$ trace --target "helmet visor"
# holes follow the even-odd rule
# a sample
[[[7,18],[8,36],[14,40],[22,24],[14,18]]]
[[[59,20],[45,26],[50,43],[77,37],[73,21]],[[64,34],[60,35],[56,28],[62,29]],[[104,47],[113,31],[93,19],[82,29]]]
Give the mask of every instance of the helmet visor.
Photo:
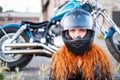
[[[63,17],[62,22],[61,20],[61,24],[64,30],[67,30],[71,28],[80,28],[93,30],[93,19],[91,15],[91,14],[86,11],[79,9],[75,10],[73,12],[69,13]]]

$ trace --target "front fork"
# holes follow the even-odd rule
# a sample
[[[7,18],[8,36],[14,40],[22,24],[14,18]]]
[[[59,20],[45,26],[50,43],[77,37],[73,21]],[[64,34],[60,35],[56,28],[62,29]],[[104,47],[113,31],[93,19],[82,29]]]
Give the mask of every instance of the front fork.
[[[96,25],[101,31],[105,36],[104,37],[105,39],[111,36],[111,34],[115,31],[117,31],[120,35],[120,29],[119,28],[115,23],[108,15],[105,10],[101,10],[103,11],[98,11],[100,12],[96,15],[98,16],[95,16],[95,21]],[[100,14],[101,15],[103,16],[106,21],[107,19],[107,21],[112,27],[113,28],[109,28],[107,31],[103,25],[99,25],[97,21],[97,20]]]
[[[112,19],[108,16],[106,12],[104,11],[102,14],[112,27],[114,27],[115,31],[117,31],[120,35],[120,29],[119,28]]]

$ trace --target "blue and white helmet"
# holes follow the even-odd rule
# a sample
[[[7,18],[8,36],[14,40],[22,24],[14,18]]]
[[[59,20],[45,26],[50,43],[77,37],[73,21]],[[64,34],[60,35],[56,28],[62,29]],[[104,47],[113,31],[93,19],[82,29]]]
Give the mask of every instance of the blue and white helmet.
[[[84,10],[80,9],[75,9],[73,10],[64,16],[61,21],[61,26],[62,26],[64,30],[62,32],[62,37],[65,44],[68,49],[69,50],[74,54],[83,54],[87,49],[88,51],[88,49],[93,42],[95,31],[94,32],[93,20],[92,15],[88,12]],[[77,28],[87,29],[87,33],[85,37],[83,38],[76,38],[75,40],[71,40],[73,39],[69,36],[68,31],[68,30],[72,28],[72,29]]]

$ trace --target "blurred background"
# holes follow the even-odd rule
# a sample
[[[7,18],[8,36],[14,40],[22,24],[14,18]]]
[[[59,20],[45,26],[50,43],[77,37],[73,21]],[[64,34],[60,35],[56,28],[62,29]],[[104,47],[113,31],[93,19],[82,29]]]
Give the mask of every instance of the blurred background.
[[[39,22],[47,20],[49,20],[52,16],[54,12],[57,7],[63,4],[67,1],[69,0],[0,0],[0,25],[3,25],[7,23],[19,23],[23,20],[26,20],[35,22]],[[119,6],[120,0],[98,0],[104,7],[107,11],[110,16],[111,16],[118,26],[120,26],[120,23],[116,22],[120,20],[119,16],[120,14],[120,4]],[[116,18],[117,16],[117,20]]]
[[[57,8],[58,7],[63,4],[67,1],[69,0],[0,0],[0,26],[10,23],[21,23],[21,21],[25,20],[35,22],[41,22],[46,20],[50,20],[50,19],[54,13]],[[31,63],[26,66],[20,73],[22,75],[27,78],[31,75],[36,78],[32,79],[35,80],[39,80],[39,70],[40,70],[38,66],[41,66],[43,64],[47,64],[47,66],[50,65],[50,60],[51,60],[50,58],[42,57],[35,57],[31,62]],[[120,25],[120,7],[119,3],[120,5],[120,0],[98,0],[107,11],[107,12],[109,15],[115,22],[119,27]],[[103,48],[109,53],[108,49],[107,48],[104,41],[99,39],[100,40],[96,39],[95,42]],[[13,74],[15,75],[16,73],[9,72],[6,77],[12,76],[10,75]],[[111,60],[114,66],[117,62],[113,62],[116,60],[111,59]],[[115,79],[117,80],[120,80],[120,75],[120,74],[118,75],[119,79]],[[23,79],[26,80],[31,80],[29,79]],[[113,57],[110,54],[111,58]],[[8,79],[9,78],[5,79],[8,80]],[[120,73],[120,71],[118,72]]]

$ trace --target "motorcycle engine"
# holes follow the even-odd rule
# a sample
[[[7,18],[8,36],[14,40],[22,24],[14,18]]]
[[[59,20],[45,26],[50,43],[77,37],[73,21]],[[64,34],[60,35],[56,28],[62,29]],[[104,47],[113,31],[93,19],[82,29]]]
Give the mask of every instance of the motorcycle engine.
[[[56,47],[62,47],[60,46],[64,45],[64,43],[62,39],[62,36],[60,35],[54,38],[54,45],[58,46]]]
[[[40,40],[43,36],[44,29],[40,28],[41,29],[37,29],[37,30],[33,32],[34,40],[36,41],[40,41]]]
[[[53,38],[53,42],[52,42],[55,46],[60,47],[64,44],[62,38],[61,34],[63,30],[63,29],[58,21],[56,24],[52,26],[50,32],[51,30],[50,34],[54,36]]]

